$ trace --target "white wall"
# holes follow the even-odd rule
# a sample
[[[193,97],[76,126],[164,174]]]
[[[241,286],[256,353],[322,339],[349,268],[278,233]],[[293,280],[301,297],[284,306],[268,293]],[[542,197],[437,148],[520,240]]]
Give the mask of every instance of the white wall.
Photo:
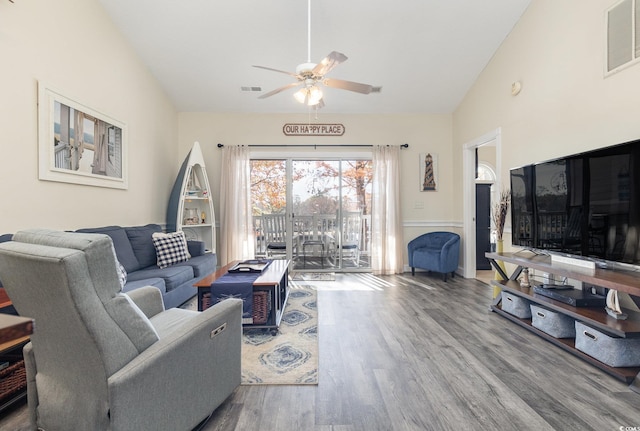
[[[179,167],[177,139],[177,113],[155,80],[111,22],[98,2],[94,0],[19,0],[13,3],[3,0],[0,4],[0,196],[0,233],[14,232],[22,228],[41,227],[67,229],[112,224],[129,225],[154,222],[164,223],[167,198]],[[38,180],[37,81],[43,81],[67,97],[126,124],[129,132],[129,189],[121,190]]]
[[[482,73],[453,116],[454,169],[462,169],[462,145],[499,127],[502,131],[502,164],[501,169],[504,185],[508,185],[508,172],[510,168],[555,157],[640,138],[640,65],[633,66],[604,79],[605,11],[615,0],[593,0],[582,2],[571,0],[533,0],[525,14]],[[522,81],[522,92],[516,96],[511,96],[511,84],[515,81]],[[462,218],[462,200],[456,200],[453,218]],[[455,195],[462,194],[462,175],[456,175]]]
[[[306,114],[292,115],[189,113],[179,113],[179,126],[180,158],[185,157],[194,141],[200,141],[211,186],[215,209],[219,215],[219,177],[221,152],[217,147],[218,142],[227,145],[280,145],[303,144],[339,144],[396,145],[408,143],[410,148],[401,150],[402,175],[401,180],[402,200],[402,216],[405,223],[405,243],[420,233],[456,225],[452,212],[453,206],[453,189],[455,173],[452,164],[452,133],[451,115],[319,115],[319,119],[310,121],[322,123],[342,123],[346,129],[342,137],[292,137],[284,135],[282,130],[284,123],[307,123],[310,117]],[[438,192],[420,192],[420,166],[419,153],[430,152],[438,155],[439,163]],[[287,148],[254,149],[284,157],[300,153],[314,157],[326,156],[332,153],[346,153],[367,151],[361,148],[321,148],[317,149]],[[415,202],[422,202],[423,208],[417,210]]]

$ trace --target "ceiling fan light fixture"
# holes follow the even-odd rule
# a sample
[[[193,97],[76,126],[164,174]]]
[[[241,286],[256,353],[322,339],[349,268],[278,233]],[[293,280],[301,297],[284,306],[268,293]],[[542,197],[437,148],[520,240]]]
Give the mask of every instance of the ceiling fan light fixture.
[[[294,97],[298,102],[311,106],[317,105],[321,101],[323,94],[320,88],[315,85],[305,87],[294,93]]]
[[[309,88],[309,96],[308,100],[307,105],[312,106],[313,106],[319,103],[323,96],[322,92],[318,86],[315,85]]]

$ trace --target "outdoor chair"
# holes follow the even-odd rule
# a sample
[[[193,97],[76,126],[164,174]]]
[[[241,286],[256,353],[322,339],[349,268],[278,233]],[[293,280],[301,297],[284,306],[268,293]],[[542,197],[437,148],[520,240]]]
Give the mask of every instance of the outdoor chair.
[[[340,240],[340,247],[342,251],[342,256],[343,260],[349,259],[356,267],[359,266],[361,237],[362,235],[362,214],[359,210],[354,212],[343,212],[342,217],[342,230]]]
[[[266,247],[266,257],[286,257],[286,214],[266,214],[261,217],[262,227],[265,239]]]

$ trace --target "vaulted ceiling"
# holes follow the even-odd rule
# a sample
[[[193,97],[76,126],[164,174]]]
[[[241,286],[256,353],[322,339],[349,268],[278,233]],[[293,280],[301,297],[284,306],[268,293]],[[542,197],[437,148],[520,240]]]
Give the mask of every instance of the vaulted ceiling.
[[[322,86],[325,104],[321,113],[452,113],[532,0],[311,0],[310,60],[315,64],[334,50],[349,57],[326,76],[383,87],[381,92],[366,95]],[[309,109],[293,99],[294,88],[264,99],[257,99],[261,95],[296,80],[289,75],[252,67],[259,65],[294,73],[297,65],[307,62],[308,53],[307,0],[99,0],[118,27],[162,86],[179,111],[254,113],[305,113]],[[241,87],[259,87],[262,91],[243,91]]]

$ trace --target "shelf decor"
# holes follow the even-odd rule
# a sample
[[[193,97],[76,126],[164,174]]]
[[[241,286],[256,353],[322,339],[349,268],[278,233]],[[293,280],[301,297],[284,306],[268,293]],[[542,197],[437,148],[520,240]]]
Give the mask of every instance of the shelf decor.
[[[501,192],[498,202],[494,204],[492,216],[494,222],[496,233],[496,237],[497,241],[503,241],[503,236],[504,228],[510,203],[510,191],[506,189]]]
[[[127,128],[125,124],[64,96],[39,81],[38,88],[39,174],[39,180],[52,181],[121,189],[128,189],[127,139]]]
[[[504,228],[509,207],[510,201],[510,191],[507,188],[500,193],[499,201],[493,205],[492,218],[495,227],[496,241],[496,251],[501,254],[504,250],[503,238]],[[497,265],[499,265],[503,272],[507,272],[503,261],[496,261]],[[494,286],[493,293],[493,298],[496,298],[500,293],[500,289]],[[494,280],[501,280],[502,276],[496,270]]]
[[[213,204],[210,195],[210,188],[202,152],[198,142],[194,142],[193,146],[182,164],[174,184],[168,203],[166,224],[168,232],[183,231],[187,240],[196,240],[204,242],[206,251],[215,253],[216,248],[215,215]]]

